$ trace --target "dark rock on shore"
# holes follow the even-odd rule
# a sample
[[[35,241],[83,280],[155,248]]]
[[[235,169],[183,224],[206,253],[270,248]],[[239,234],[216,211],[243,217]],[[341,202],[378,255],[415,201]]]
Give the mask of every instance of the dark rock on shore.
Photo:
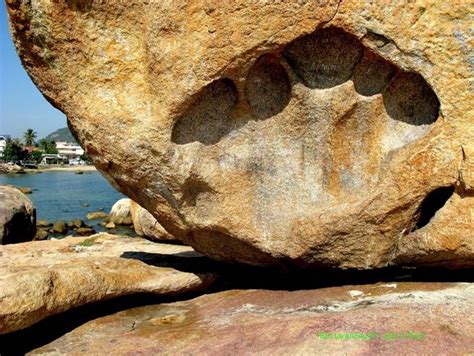
[[[85,222],[79,219],[76,219],[71,222],[73,228],[81,228],[86,226]]]
[[[68,230],[68,227],[66,222],[62,220],[58,221],[56,221],[53,225],[51,231],[52,233],[61,234],[66,234]]]
[[[53,225],[48,221],[46,220],[38,220],[40,221],[36,221],[38,222],[36,223],[38,227],[49,227]]]
[[[81,227],[76,229],[76,232],[78,236],[89,236],[95,234],[96,232],[93,228],[89,227]]]
[[[7,244],[30,241],[34,238],[36,231],[36,211],[30,199],[29,199],[18,189],[6,186],[0,186],[0,244]]]
[[[46,240],[49,235],[49,233],[47,229],[41,228],[43,229],[38,229],[36,234],[34,240]]]

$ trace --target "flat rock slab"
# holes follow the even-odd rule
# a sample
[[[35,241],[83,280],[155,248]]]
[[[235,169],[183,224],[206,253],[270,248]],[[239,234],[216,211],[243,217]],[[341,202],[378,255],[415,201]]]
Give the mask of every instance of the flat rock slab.
[[[337,287],[300,291],[234,290],[206,295],[187,301],[134,308],[90,321],[47,345],[33,351],[33,354],[45,353],[60,354],[177,354],[262,354],[266,355],[309,354],[332,354],[356,355],[366,354],[387,355],[419,353],[424,354],[462,354],[474,351],[474,326],[471,319],[474,314],[474,285],[467,283],[378,283],[380,284]]]
[[[6,333],[25,328],[47,317],[79,306],[112,298],[140,293],[151,293],[159,295],[171,295],[203,289],[210,285],[216,278],[216,274],[206,271],[198,270],[201,255],[186,246],[153,243],[143,239],[117,236],[103,233],[88,237],[69,237],[62,239],[0,246],[0,334]],[[181,261],[173,265],[170,261]]]

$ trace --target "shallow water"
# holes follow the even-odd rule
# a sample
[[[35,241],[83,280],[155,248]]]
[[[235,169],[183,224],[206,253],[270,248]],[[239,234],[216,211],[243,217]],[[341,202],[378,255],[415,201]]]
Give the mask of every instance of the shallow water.
[[[76,174],[73,172],[46,172],[41,173],[29,174],[0,174],[0,184],[9,184],[17,186],[26,186],[33,189],[33,193],[28,195],[35,205],[37,212],[37,220],[45,219],[49,221],[62,220],[86,219],[87,213],[103,209],[107,214],[115,202],[125,196],[118,192],[97,172],[87,172],[83,174]]]

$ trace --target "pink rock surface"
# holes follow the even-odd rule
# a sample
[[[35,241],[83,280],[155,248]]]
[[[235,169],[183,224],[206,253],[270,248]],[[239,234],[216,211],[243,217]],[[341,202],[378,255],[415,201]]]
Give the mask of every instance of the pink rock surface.
[[[202,296],[192,300],[174,303],[134,308],[88,322],[46,346],[38,349],[32,353],[84,354],[185,354],[208,355],[253,354],[276,355],[380,355],[433,354],[454,355],[467,354],[474,350],[474,327],[472,321],[474,310],[474,285],[466,283],[380,283],[373,285],[348,286],[299,291],[233,290]]]

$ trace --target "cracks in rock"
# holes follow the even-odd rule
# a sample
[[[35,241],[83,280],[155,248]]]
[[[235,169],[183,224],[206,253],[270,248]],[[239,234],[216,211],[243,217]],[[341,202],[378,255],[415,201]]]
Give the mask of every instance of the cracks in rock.
[[[474,197],[474,189],[467,183],[465,178],[465,174],[473,174],[469,170],[465,168],[465,166],[467,159],[465,148],[461,144],[460,148],[461,152],[461,158],[460,167],[458,170],[456,184],[455,182],[456,188],[456,193],[463,198],[464,197]]]
[[[377,304],[377,301],[372,299],[365,299],[358,301],[337,301],[333,303],[321,303],[323,304],[295,307],[290,307],[278,309],[273,309],[252,304],[245,304],[231,312],[227,315],[234,316],[243,313],[248,313],[264,315],[295,315],[321,313],[344,312],[350,310],[358,309],[367,307],[371,305]]]
[[[131,325],[129,329],[129,332],[135,331],[136,329],[137,322],[135,320]]]
[[[432,67],[434,67],[434,63],[428,58],[412,53],[408,52],[400,47],[396,42],[396,41],[390,38],[376,32],[368,28],[365,28],[366,32],[360,39],[361,42],[365,40],[370,41],[368,42],[374,43],[377,48],[382,49],[388,45],[392,45],[399,53],[410,58],[415,58],[423,61],[427,63]]]

